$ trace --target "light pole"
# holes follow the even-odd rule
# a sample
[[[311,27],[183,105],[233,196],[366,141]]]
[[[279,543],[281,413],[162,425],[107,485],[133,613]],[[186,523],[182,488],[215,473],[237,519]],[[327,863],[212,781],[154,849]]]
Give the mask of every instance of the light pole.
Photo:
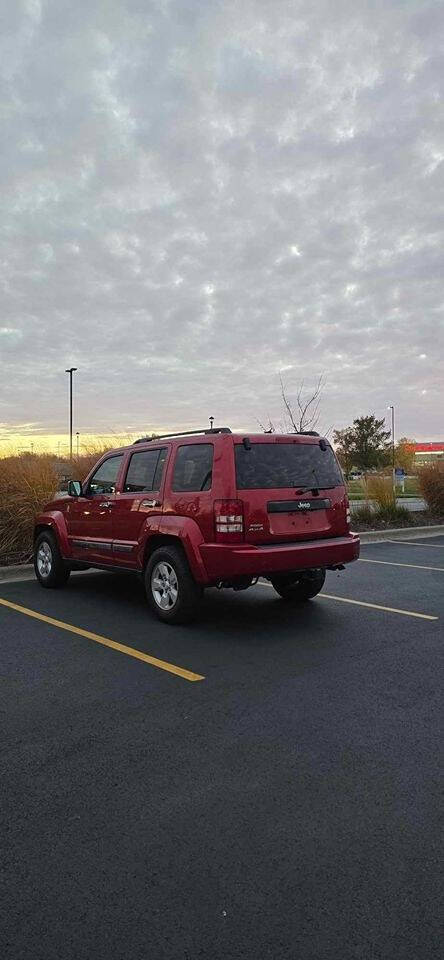
[[[79,431],[76,431],[77,450],[77,457],[79,457]]]
[[[73,373],[78,369],[76,368],[72,367],[65,370],[65,372],[69,373],[70,377],[70,458],[72,461],[72,437],[73,415],[73,404],[72,377]]]
[[[392,410],[391,411],[391,432],[392,454],[392,479],[394,495],[396,495],[396,486],[395,463],[395,410],[394,405],[389,405],[388,409]]]

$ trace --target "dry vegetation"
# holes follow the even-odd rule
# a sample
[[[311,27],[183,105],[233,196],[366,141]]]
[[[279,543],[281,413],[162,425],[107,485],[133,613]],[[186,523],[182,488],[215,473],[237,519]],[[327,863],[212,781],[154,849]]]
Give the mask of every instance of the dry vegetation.
[[[28,561],[32,553],[32,536],[34,517],[49,500],[64,486],[62,476],[83,480],[100,457],[109,448],[103,444],[97,444],[87,450],[70,464],[69,460],[58,459],[51,454],[31,455],[13,455],[0,459],[0,564]]]
[[[419,487],[422,495],[425,500],[430,511],[435,514],[444,518],[444,459],[433,464],[423,466],[419,475]]]
[[[413,521],[412,516],[406,508],[397,504],[397,498],[393,486],[392,475],[373,474],[363,478],[362,483],[366,501],[353,515],[354,519],[368,526],[378,527],[382,524],[393,525],[410,525]],[[373,511],[368,501],[373,501],[376,507]]]
[[[393,481],[391,476],[386,476],[379,474],[368,474],[362,481],[362,485],[366,499],[375,501],[379,509],[386,509],[396,506],[396,499],[393,487]]]
[[[419,494],[423,496],[427,506],[426,511],[412,513],[397,502],[393,488],[391,475],[371,474],[361,479],[361,487],[365,496],[365,500],[359,508],[353,512],[353,521],[361,526],[357,529],[376,529],[400,526],[415,526],[419,524],[430,524],[444,522],[444,460],[435,464],[424,466],[419,473]],[[374,503],[375,507],[371,506],[370,501]]]
[[[28,559],[32,548],[32,540],[33,518],[43,504],[50,499],[57,489],[58,480],[53,458],[46,456],[13,456],[0,460],[0,564]]]

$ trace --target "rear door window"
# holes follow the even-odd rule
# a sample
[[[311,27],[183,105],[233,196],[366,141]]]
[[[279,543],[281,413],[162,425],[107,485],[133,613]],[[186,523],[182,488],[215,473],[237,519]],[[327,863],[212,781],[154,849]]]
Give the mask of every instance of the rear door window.
[[[167,448],[161,448],[136,452],[131,456],[124,486],[124,492],[149,492],[153,490],[159,490],[162,480],[163,468],[166,458]]]
[[[237,489],[274,489],[305,486],[310,487],[329,488],[344,484],[343,478],[335,456],[330,446],[323,451],[318,444],[300,443],[252,443],[249,451],[241,444],[235,444],[235,454]]]
[[[172,487],[173,492],[198,492],[211,489],[212,480],[213,455],[214,449],[213,444],[186,444],[178,448],[174,468]]]

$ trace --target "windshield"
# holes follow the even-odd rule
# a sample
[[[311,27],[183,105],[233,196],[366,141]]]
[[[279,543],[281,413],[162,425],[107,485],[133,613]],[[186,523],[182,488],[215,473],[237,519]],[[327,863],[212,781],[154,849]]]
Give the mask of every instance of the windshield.
[[[235,451],[237,489],[259,489],[301,487],[329,488],[344,484],[340,469],[331,447],[322,450],[318,444],[306,443],[253,443],[248,451],[243,444],[235,444]]]

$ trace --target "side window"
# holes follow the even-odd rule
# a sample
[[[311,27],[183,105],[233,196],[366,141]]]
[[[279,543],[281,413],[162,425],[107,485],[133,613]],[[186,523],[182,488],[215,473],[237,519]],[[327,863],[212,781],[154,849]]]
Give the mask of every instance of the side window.
[[[161,484],[164,464],[166,459],[167,448],[162,448],[137,452],[131,456],[124,486],[124,492],[148,492],[154,490],[159,490]]]
[[[196,492],[210,489],[212,480],[213,453],[214,449],[212,444],[189,444],[178,447],[174,469],[172,488],[174,492]]]
[[[107,459],[102,463],[93,475],[88,485],[88,492],[91,494],[110,494],[115,492],[117,478],[123,459],[123,455],[118,455]]]

